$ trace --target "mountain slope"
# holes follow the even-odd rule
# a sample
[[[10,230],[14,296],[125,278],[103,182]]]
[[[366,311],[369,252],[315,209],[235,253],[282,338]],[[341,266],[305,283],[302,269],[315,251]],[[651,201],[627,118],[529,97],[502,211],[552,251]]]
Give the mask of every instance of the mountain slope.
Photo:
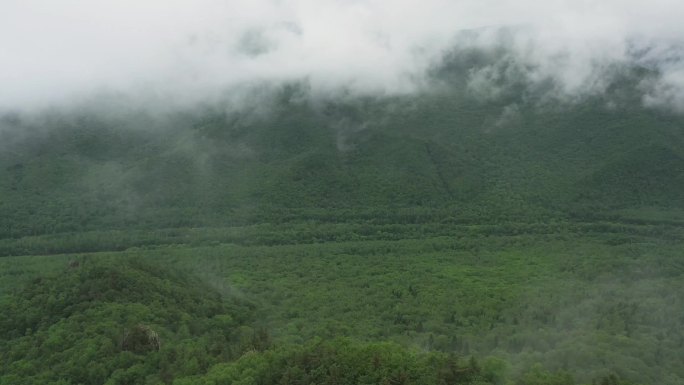
[[[40,117],[6,116],[1,131],[6,140],[0,152],[0,234],[5,237],[127,227],[150,228],[244,224],[274,220],[278,212],[308,208],[327,210],[374,208],[391,212],[397,208],[423,207],[440,208],[447,216],[458,215],[454,208],[480,213],[468,221],[485,224],[506,217],[531,222],[543,218],[567,218],[589,209],[596,215],[611,215],[612,211],[643,207],[682,208],[684,128],[684,119],[666,112],[644,109],[636,97],[625,98],[625,85],[611,94],[573,102],[544,101],[534,96],[485,100],[464,94],[455,81],[431,91],[399,97],[346,97],[317,101],[309,97],[306,87],[299,83],[271,90],[262,109],[227,112],[218,106],[160,117],[132,109],[104,115],[96,110],[47,115]]]

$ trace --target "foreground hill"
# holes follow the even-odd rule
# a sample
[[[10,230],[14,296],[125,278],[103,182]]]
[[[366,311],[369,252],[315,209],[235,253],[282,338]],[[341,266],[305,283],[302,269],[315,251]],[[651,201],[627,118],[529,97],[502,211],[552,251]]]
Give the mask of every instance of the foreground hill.
[[[247,324],[252,322],[254,307],[248,303],[221,297],[218,293],[198,281],[169,270],[133,260],[123,260],[97,263],[82,260],[73,260],[64,270],[35,276],[28,284],[1,298],[3,311],[0,317],[0,382],[11,384],[111,384],[169,382],[175,377],[194,374],[216,363],[237,357],[247,350],[265,347],[269,343]]]
[[[463,354],[451,339],[451,347],[424,349],[395,342],[367,342],[351,338],[309,339],[299,344],[291,341],[330,327],[328,319],[308,325],[313,330],[304,330],[273,342],[263,320],[254,322],[259,312],[271,319],[278,311],[272,308],[258,309],[253,304],[237,298],[244,295],[237,288],[205,283],[177,270],[161,267],[159,254],[151,257],[156,262],[142,261],[139,251],[124,254],[98,255],[76,258],[65,256],[23,258],[10,264],[3,260],[0,276],[0,382],[11,384],[105,384],[118,385],[169,384],[180,385],[203,384],[294,384],[309,383],[332,384],[460,384],[496,385],[515,382],[524,385],[574,385],[573,371],[544,369],[540,364],[513,369],[510,363],[498,357],[477,358]],[[612,385],[630,384],[604,366],[593,378],[601,384]],[[405,321],[395,322],[390,329],[414,329],[414,317],[423,311],[416,308],[417,313],[404,315]],[[458,335],[464,341],[491,340],[490,336],[481,335]],[[458,316],[450,322],[480,322],[489,316],[463,318]],[[192,263],[192,270],[211,261],[211,257],[202,256]],[[357,327],[373,333],[373,325],[360,322]],[[435,289],[423,285],[420,293],[409,290],[407,297]],[[449,339],[440,335],[432,344],[439,345]],[[526,343],[519,333],[516,337],[518,346]],[[300,306],[288,309],[292,312],[307,311]],[[620,321],[605,326],[620,329]],[[190,250],[176,249],[171,256]],[[398,285],[392,293],[403,291]],[[414,312],[402,304],[403,311]],[[244,274],[237,266],[234,271]]]

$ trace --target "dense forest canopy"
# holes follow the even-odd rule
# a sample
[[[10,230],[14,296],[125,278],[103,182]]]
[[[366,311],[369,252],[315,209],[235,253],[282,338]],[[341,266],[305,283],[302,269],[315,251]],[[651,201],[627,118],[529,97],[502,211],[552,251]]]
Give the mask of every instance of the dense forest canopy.
[[[635,88],[652,74],[628,68],[619,71],[610,93],[578,103],[545,102],[547,94],[511,95],[487,103],[464,92],[459,85],[466,68],[486,59],[470,51],[457,53],[435,72],[435,90],[405,97],[312,99],[305,81],[255,92],[266,107],[238,112],[223,111],[220,105],[159,118],[139,109],[126,109],[114,116],[101,116],[98,109],[69,114],[50,112],[34,118],[8,114],[4,119],[2,134],[11,140],[1,155],[4,165],[0,182],[3,194],[0,212],[5,219],[0,230],[5,238],[104,229],[227,226],[310,218],[327,222],[376,217],[411,209],[436,221],[453,220],[471,224],[510,220],[518,222],[554,219],[587,220],[640,217],[634,210],[661,216],[677,215],[681,211],[684,164],[682,118],[668,112],[641,108]]]
[[[615,81],[614,93],[579,103],[542,104],[536,98],[483,101],[461,91],[460,67],[483,59],[466,51],[435,71],[434,90],[402,97],[311,99],[306,81],[258,91],[268,109],[229,111],[216,106],[159,117],[138,108],[104,116],[96,110],[5,116],[3,135],[10,140],[1,154],[0,250],[3,260],[3,381],[10,383],[260,383],[487,383],[554,384],[635,382],[677,384],[684,375],[677,359],[682,353],[681,272],[684,166],[682,118],[670,113],[636,107],[640,101],[627,92],[651,73],[631,70]]]
[[[253,384],[674,385],[684,384],[684,259],[684,134],[681,21],[665,17],[680,6],[656,1],[654,10],[610,0],[599,6],[558,1],[542,7],[526,0],[486,7],[485,2],[425,0],[409,14],[380,0],[347,4],[323,0],[313,4],[199,0],[193,7],[171,3],[164,10],[168,22],[159,22],[155,4],[133,15],[118,5],[80,5],[98,21],[85,23],[67,1],[33,13],[32,1],[11,3],[0,17],[0,45],[11,53],[0,57],[0,314],[0,384],[135,385]],[[115,37],[99,27],[141,25],[146,28],[121,28]],[[51,23],[68,13],[70,28]],[[22,39],[7,41],[4,31],[22,33]],[[19,25],[44,25],[31,33]]]

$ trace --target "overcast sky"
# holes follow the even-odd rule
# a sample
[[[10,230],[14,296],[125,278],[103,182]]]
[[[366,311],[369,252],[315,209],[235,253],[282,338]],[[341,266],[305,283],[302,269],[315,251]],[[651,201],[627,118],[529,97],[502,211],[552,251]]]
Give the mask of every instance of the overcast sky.
[[[556,78],[568,94],[586,92],[596,85],[600,70],[606,63],[626,60],[630,40],[654,46],[647,59],[663,72],[662,80],[645,91],[645,103],[678,106],[684,102],[684,67],[678,51],[670,49],[684,39],[684,3],[680,0],[514,0],[186,0],[1,0],[0,5],[0,108],[41,107],[83,98],[95,92],[119,92],[131,95],[154,95],[182,100],[195,100],[244,83],[308,78],[315,92],[345,87],[355,91],[387,93],[410,92],[427,68],[455,43],[454,35],[464,29],[503,26],[525,26],[512,45],[522,61],[536,68],[535,76]],[[478,44],[491,44],[485,35]]]

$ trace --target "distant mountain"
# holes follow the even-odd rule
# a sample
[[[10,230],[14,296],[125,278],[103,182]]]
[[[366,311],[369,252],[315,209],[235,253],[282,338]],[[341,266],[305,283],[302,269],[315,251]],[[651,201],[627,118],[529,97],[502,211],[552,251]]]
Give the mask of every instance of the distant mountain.
[[[188,111],[157,115],[143,108],[109,109],[106,105],[68,112],[47,112],[37,116],[8,114],[0,122],[0,236],[6,237],[108,228],[201,226],[267,222],[310,209],[333,213],[341,209],[369,209],[390,212],[398,208],[429,208],[446,217],[462,217],[464,221],[486,223],[504,218],[522,221],[556,218],[596,218],[623,210],[645,208],[664,210],[684,207],[684,116],[643,107],[638,84],[652,74],[642,68],[620,68],[603,94],[568,100],[553,97],[553,86],[528,88],[523,81],[502,80],[495,97],[472,92],[472,74],[500,56],[472,51],[447,55],[422,91],[402,96],[356,96],[344,93],[317,99],[310,94],[305,82],[288,84],[250,95],[248,107],[232,111],[217,103]]]

